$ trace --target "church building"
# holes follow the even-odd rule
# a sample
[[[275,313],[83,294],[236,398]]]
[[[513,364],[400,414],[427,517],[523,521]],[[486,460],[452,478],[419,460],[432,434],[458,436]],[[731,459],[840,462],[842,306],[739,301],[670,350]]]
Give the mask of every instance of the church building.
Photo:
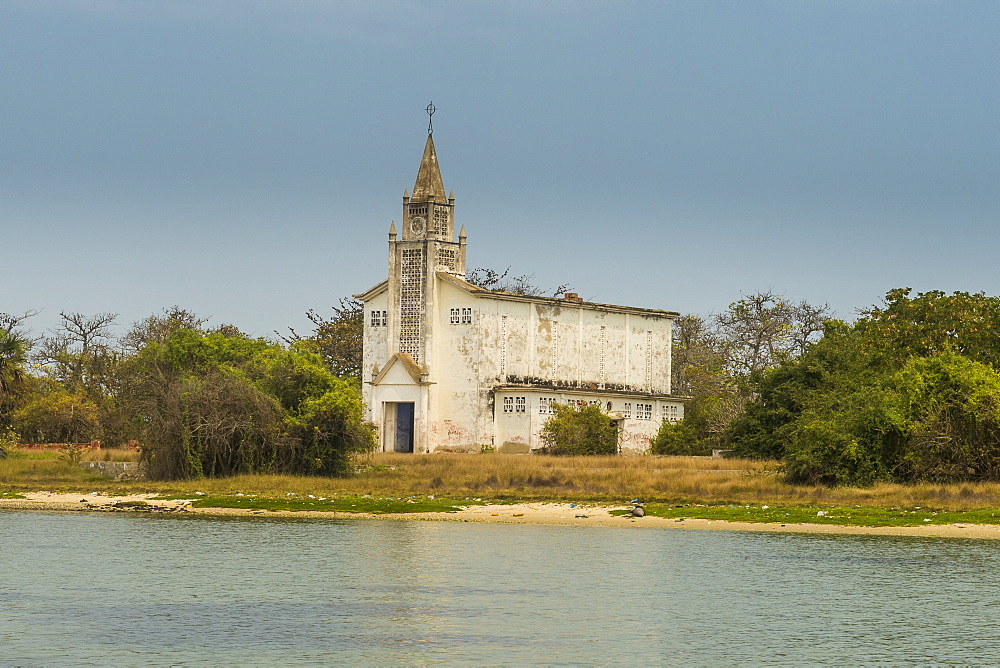
[[[532,296],[487,290],[466,281],[467,236],[464,225],[455,239],[455,201],[453,193],[446,195],[430,130],[412,193],[403,192],[401,228],[389,227],[388,279],[357,296],[364,304],[363,393],[369,420],[378,426],[380,450],[404,452],[480,452],[485,446],[501,452],[527,452],[543,447],[539,432],[557,404],[597,404],[617,423],[620,450],[645,452],[663,420],[675,421],[683,417],[683,398],[671,395],[671,331],[676,312],[586,302],[571,292],[560,298]]]

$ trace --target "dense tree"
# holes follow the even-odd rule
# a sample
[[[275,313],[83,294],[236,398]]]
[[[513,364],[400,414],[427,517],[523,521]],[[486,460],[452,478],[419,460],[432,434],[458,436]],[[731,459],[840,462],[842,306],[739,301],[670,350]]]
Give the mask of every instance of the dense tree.
[[[869,484],[877,480],[951,480],[996,479],[1000,460],[996,447],[995,406],[1000,404],[1000,387],[996,377],[1000,343],[994,333],[1000,329],[1000,299],[979,294],[930,292],[911,297],[908,288],[889,292],[883,306],[869,308],[854,325],[834,322],[827,327],[825,338],[801,356],[755,378],[755,399],[729,433],[739,454],[786,459],[790,479],[835,484]]]
[[[50,382],[44,390],[38,388],[13,414],[13,426],[17,434],[25,441],[43,443],[75,443],[88,442],[97,439],[101,432],[98,406],[83,393],[79,391],[70,391]]]
[[[664,423],[652,445],[653,451],[663,454],[707,454],[713,449],[727,446],[725,436],[733,422],[741,417],[754,392],[752,377],[782,362],[799,356],[819,338],[829,314],[828,305],[812,306],[807,301],[793,302],[771,290],[750,294],[733,303],[722,313],[706,318],[687,314],[675,320],[672,363],[673,392],[691,397],[685,408],[685,419],[679,424]]]
[[[361,398],[354,385],[331,374],[318,356],[297,343],[289,347],[219,331],[204,333],[179,328],[162,343],[149,343],[129,362],[128,372],[135,390],[133,399],[142,418],[143,458],[152,477],[171,479],[259,472],[276,472],[322,475],[342,475],[349,470],[350,456],[373,447],[372,430],[363,422]]]

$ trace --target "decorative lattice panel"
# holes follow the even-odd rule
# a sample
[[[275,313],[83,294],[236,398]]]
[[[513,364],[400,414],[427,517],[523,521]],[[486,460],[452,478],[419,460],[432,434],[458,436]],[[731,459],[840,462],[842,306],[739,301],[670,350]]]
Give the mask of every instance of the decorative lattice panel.
[[[419,248],[402,250],[399,346],[400,352],[408,353],[419,363],[420,357],[421,320],[423,302],[423,283],[425,274],[424,257],[423,249]]]
[[[456,271],[456,251],[451,248],[438,248],[437,253],[436,266],[445,266],[451,271]]]
[[[647,331],[646,334],[645,369],[645,383],[647,388],[652,386],[652,355],[653,357],[652,343],[653,335],[651,331]]]
[[[430,223],[430,230],[436,234],[443,234],[447,236],[450,230],[449,221],[449,209],[444,207],[436,207],[434,211],[433,217]]]

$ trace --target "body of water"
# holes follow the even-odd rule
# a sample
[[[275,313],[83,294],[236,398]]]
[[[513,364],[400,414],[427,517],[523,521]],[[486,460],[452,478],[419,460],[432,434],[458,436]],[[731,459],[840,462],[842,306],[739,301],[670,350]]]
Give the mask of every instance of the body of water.
[[[0,665],[387,663],[547,663],[789,664],[922,663],[982,664],[1000,662],[1000,543],[990,541],[424,522],[249,518],[186,518],[119,514],[2,512],[0,520]]]

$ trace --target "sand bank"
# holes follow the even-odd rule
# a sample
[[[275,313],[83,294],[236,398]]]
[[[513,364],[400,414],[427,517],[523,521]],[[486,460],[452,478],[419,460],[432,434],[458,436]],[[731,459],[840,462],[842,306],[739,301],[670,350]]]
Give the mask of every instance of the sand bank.
[[[190,506],[190,500],[157,500],[153,494],[140,494],[114,497],[97,494],[74,494],[36,492],[24,494],[24,499],[0,498],[0,510],[84,511],[121,512],[156,512],[211,516],[234,515],[238,516],[307,517],[349,519],[384,519],[518,524],[645,528],[688,530],[754,531],[761,532],[875,535],[987,539],[1000,539],[1000,525],[981,525],[963,524],[902,527],[881,527],[778,523],[755,523],[697,519],[670,519],[646,516],[641,518],[613,516],[609,512],[623,507],[556,503],[531,503],[504,505],[471,506],[456,513],[423,513],[381,514],[311,511],[282,511],[218,508],[196,508]]]

